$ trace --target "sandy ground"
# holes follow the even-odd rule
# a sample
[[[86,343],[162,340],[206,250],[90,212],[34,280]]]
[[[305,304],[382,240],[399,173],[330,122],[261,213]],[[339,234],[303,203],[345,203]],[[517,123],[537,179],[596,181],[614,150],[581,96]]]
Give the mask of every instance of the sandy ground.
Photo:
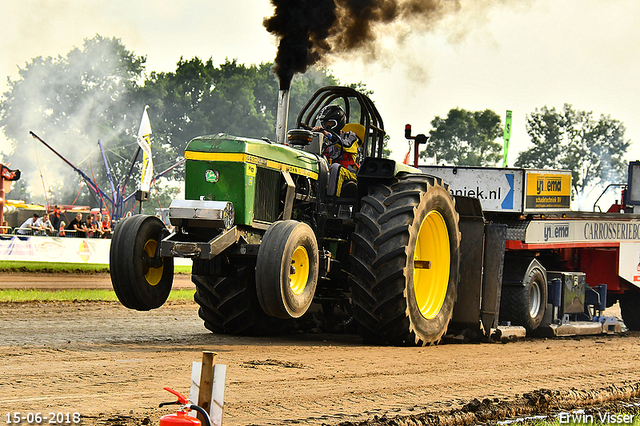
[[[376,347],[364,345],[357,335],[300,334],[273,338],[243,338],[212,334],[203,327],[194,302],[175,302],[150,312],[131,311],[116,303],[54,303],[0,304],[0,422],[6,422],[8,413],[81,413],[83,424],[158,424],[159,417],[176,411],[173,407],[158,408],[158,404],[174,398],[161,388],[168,386],[188,395],[192,362],[202,359],[202,351],[216,351],[218,363],[227,365],[224,417],[224,425],[328,425],[361,423],[372,424],[434,424],[435,419],[451,418],[450,424],[473,423],[483,419],[581,407],[617,399],[628,400],[640,393],[640,334],[552,339],[526,339],[513,343],[450,344],[421,348]],[[86,286],[104,286],[105,277],[99,275],[83,281],[104,281]],[[34,288],[43,286],[41,277],[30,275]],[[0,274],[3,287],[13,278]]]

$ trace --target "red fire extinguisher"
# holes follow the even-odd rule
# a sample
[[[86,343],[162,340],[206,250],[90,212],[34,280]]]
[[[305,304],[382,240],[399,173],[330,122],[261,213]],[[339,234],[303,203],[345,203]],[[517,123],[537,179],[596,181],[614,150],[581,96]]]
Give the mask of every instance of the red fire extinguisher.
[[[160,426],[201,426],[201,422],[197,418],[193,417],[188,414],[189,410],[194,410],[201,414],[205,420],[205,426],[212,426],[208,413],[202,408],[189,402],[187,398],[178,392],[168,387],[164,387],[164,389],[178,397],[177,401],[162,403],[158,406],[161,407],[168,405],[181,404],[182,406],[177,413],[163,416],[160,420]]]

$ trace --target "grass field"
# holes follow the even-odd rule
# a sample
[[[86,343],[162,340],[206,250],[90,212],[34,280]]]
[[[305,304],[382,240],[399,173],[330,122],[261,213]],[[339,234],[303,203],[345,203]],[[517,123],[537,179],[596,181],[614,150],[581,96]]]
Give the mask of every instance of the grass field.
[[[42,290],[28,290],[9,289],[0,291],[0,302],[61,301],[114,301],[118,300],[113,290],[88,289]],[[89,274],[102,273],[109,273],[108,265],[101,264],[76,264],[45,262],[30,262],[0,261],[0,272],[45,273],[85,273]],[[168,300],[193,300],[194,290],[172,290]],[[175,266],[175,272],[181,274],[190,274],[191,266]]]

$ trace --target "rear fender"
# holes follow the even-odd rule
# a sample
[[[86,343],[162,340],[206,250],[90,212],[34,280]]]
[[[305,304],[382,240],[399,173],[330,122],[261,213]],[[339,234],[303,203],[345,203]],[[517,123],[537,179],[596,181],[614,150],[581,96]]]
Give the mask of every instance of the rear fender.
[[[387,179],[395,177],[402,173],[409,174],[423,174],[419,169],[388,159],[384,159],[371,157],[366,157],[363,162],[358,172],[358,179]]]

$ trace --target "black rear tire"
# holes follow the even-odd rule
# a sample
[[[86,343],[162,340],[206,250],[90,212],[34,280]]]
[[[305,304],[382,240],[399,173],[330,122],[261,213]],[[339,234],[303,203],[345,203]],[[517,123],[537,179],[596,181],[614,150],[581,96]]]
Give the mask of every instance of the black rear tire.
[[[459,217],[447,187],[438,178],[421,175],[408,175],[396,179],[387,185],[374,185],[369,188],[368,195],[362,199],[360,212],[356,216],[356,231],[352,234],[353,250],[351,258],[352,301],[354,308],[354,317],[365,340],[377,344],[406,345],[425,345],[439,342],[446,330],[451,319],[456,298],[459,278],[459,252],[460,236],[458,224]]]
[[[223,275],[192,275],[192,280],[197,288],[194,299],[200,306],[199,315],[207,329],[215,333],[248,336],[261,336],[281,333],[287,331],[291,324],[285,321],[276,319],[265,314],[259,305],[255,283],[255,267],[251,265],[225,265]]]
[[[162,231],[166,226],[155,216],[137,215],[122,220],[116,228],[112,241],[110,251],[110,273],[113,287],[120,302],[125,306],[131,309],[146,311],[162,306],[169,296],[173,282],[174,264],[173,257],[159,258],[159,266],[155,267],[151,262],[160,243]]]
[[[626,292],[619,296],[619,300],[623,321],[625,325],[629,330],[636,331],[640,330],[640,293],[636,292]]]

